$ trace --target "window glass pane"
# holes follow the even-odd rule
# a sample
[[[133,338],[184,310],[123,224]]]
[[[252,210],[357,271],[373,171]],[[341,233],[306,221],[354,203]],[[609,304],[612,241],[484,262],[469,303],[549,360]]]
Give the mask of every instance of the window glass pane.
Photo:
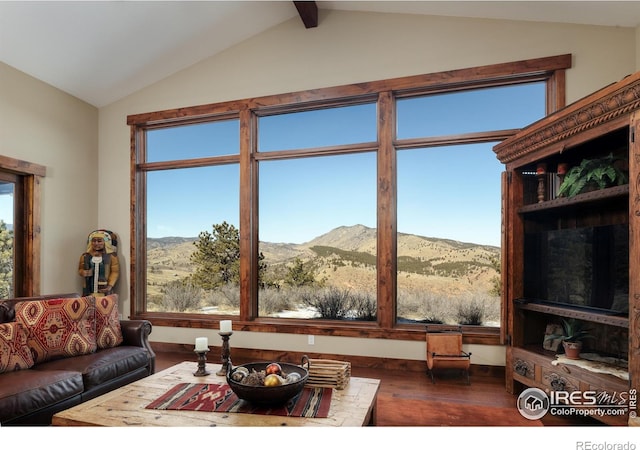
[[[260,316],[334,319],[343,320],[375,320],[376,308],[376,153],[359,154],[261,162],[260,167],[260,184],[259,251],[263,256],[259,295],[259,312]]]
[[[220,121],[148,130],[147,135],[147,162],[153,162],[190,159],[226,155],[239,154],[239,120]]]
[[[397,313],[399,321],[426,321],[494,326],[499,326],[500,299],[498,290],[499,274],[501,215],[501,196],[500,175],[504,168],[492,151],[492,143],[477,144],[399,151],[397,157],[398,183],[398,296]]]
[[[545,83],[540,82],[439,94],[397,100],[397,139],[403,139],[449,135],[465,133],[521,128],[545,116]]]
[[[376,120],[376,103],[357,105],[269,116],[259,117],[258,145],[259,151],[265,152],[270,151],[299,149],[351,144],[376,141],[377,137]]]
[[[14,297],[14,257],[14,200],[15,184],[11,182],[0,181],[0,298],[10,298]]]
[[[239,164],[147,172],[147,310],[152,311],[221,314],[239,314],[239,302],[238,272],[239,266]]]

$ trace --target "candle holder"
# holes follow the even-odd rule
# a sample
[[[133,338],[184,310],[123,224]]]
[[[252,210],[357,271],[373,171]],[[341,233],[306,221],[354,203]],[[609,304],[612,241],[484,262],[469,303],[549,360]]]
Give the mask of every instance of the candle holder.
[[[232,330],[227,332],[221,332],[217,333],[222,337],[222,347],[221,356],[222,366],[220,370],[215,374],[221,376],[226,376],[229,368],[230,362],[230,354],[229,337],[233,334]]]
[[[198,356],[198,362],[197,371],[192,375],[197,376],[205,376],[210,374],[211,373],[206,370],[206,353],[210,350],[208,349],[204,350],[194,350],[195,352]]]

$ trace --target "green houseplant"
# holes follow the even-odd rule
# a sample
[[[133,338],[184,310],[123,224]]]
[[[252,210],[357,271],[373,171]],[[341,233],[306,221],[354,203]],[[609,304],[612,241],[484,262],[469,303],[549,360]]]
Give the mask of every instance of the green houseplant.
[[[553,340],[558,339],[562,342],[565,352],[566,357],[570,359],[580,359],[579,355],[582,348],[582,341],[585,339],[595,338],[590,334],[590,330],[586,328],[585,323],[581,321],[571,318],[573,319],[562,319],[562,324],[563,334],[552,334],[546,337],[545,340]]]
[[[609,153],[607,157],[588,159],[583,159],[580,164],[571,168],[567,173],[558,192],[558,196],[571,197],[588,190],[604,189],[604,188],[628,183],[628,179],[627,175],[619,166],[619,162],[624,160]]]

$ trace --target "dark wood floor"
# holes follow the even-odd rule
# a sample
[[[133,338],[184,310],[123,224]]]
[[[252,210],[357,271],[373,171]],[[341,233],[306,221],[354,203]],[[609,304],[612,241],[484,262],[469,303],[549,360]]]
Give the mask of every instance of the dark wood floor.
[[[467,385],[463,377],[445,373],[436,376],[436,383],[432,383],[427,373],[352,367],[352,376],[381,379],[381,383],[377,402],[377,426],[384,426],[577,426],[596,426],[602,424],[592,419],[577,417],[555,417],[548,414],[540,420],[530,420],[523,417],[516,408],[516,396],[506,392],[503,379],[489,376],[471,376],[471,384]],[[156,371],[162,370],[182,361],[194,359],[193,353],[181,352],[157,352]],[[237,364],[247,363],[251,361],[233,361]]]

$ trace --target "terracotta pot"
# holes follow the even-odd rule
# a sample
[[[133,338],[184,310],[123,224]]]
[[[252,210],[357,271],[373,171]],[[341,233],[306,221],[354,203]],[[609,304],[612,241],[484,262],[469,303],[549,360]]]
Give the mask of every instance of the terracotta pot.
[[[565,356],[569,359],[575,359],[573,360],[581,359],[580,354],[582,347],[582,342],[571,342],[563,341],[563,345],[565,352]]]

